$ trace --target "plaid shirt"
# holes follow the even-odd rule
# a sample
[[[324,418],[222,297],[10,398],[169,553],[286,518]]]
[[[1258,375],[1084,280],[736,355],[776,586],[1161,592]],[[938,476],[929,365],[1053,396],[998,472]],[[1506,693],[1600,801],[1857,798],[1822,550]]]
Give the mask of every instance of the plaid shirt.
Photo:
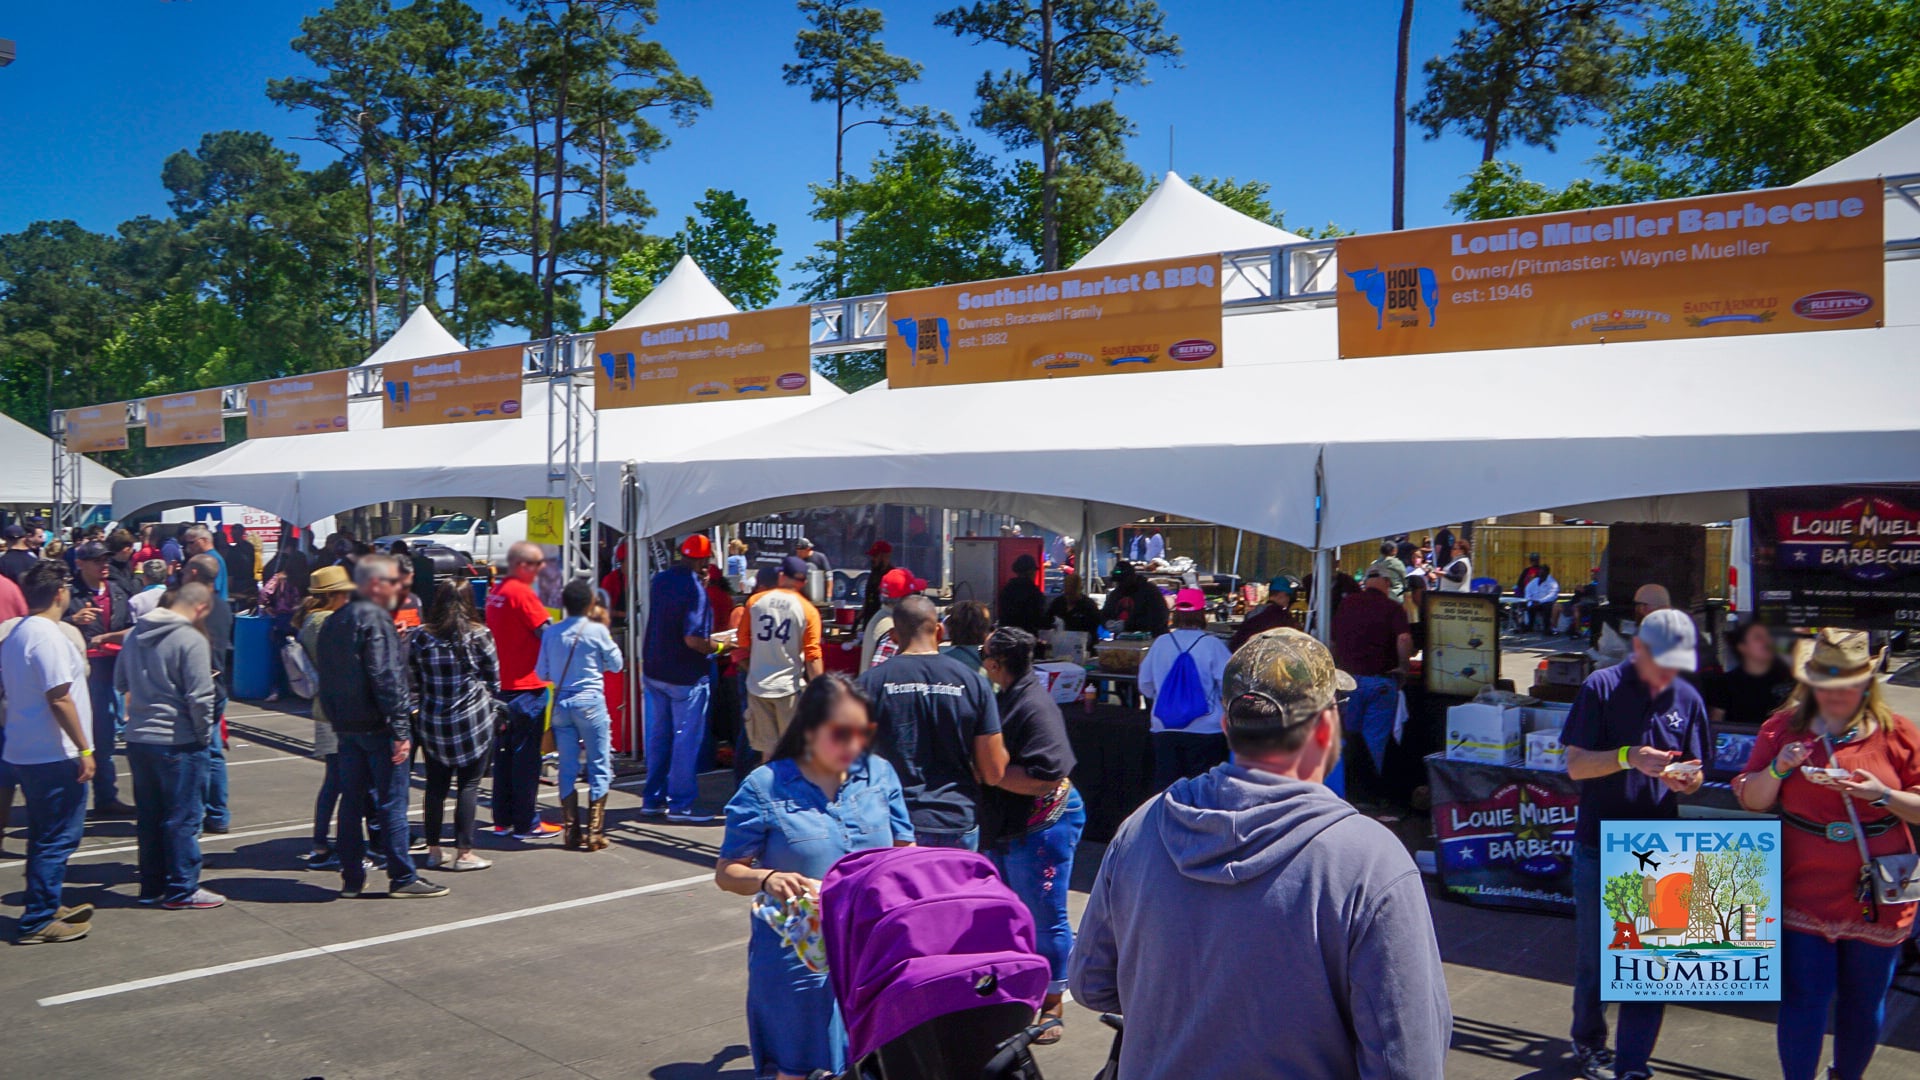
[[[424,627],[410,633],[410,665],[417,686],[420,713],[417,731],[423,750],[437,761],[454,766],[466,765],[486,753],[494,731],[493,697],[499,690],[498,660],[491,635],[475,627],[460,640],[444,641]]]

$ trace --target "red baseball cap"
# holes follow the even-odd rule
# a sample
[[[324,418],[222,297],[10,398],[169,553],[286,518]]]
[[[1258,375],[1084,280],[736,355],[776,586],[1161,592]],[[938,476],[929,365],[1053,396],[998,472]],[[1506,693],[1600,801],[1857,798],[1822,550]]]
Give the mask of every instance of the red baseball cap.
[[[890,555],[893,551],[893,546],[887,541],[883,539],[875,541],[867,550],[866,553],[869,556]]]
[[[679,548],[680,554],[688,558],[699,559],[711,558],[713,553],[712,543],[704,533],[695,533],[689,535],[681,544]]]
[[[923,592],[927,586],[926,581],[913,575],[909,570],[897,567],[887,572],[881,579],[881,590],[883,598],[892,599],[900,599]]]

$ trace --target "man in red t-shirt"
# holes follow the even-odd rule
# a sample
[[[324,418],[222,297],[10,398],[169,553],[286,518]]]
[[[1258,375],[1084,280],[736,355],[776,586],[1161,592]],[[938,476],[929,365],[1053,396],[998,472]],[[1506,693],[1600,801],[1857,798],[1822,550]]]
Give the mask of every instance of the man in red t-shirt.
[[[547,686],[534,672],[549,612],[531,587],[546,561],[541,547],[525,541],[513,544],[508,551],[508,576],[494,588],[485,605],[485,618],[498,654],[502,702],[505,706],[505,721],[495,743],[492,807],[494,833],[525,840],[550,838],[564,830],[539,818],[537,804]]]
[[[1342,707],[1342,729],[1363,739],[1376,777],[1381,773],[1397,710],[1400,684],[1409,669],[1412,646],[1409,619],[1402,605],[1391,598],[1391,580],[1382,567],[1369,567],[1361,590],[1346,597],[1332,618],[1331,637],[1336,664],[1355,679],[1356,687]]]

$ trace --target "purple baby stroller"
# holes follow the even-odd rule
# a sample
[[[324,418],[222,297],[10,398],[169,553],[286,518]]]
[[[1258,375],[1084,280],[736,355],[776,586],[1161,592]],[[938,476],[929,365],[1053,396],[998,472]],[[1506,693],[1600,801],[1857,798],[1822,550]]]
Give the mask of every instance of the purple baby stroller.
[[[824,878],[822,892],[823,935],[831,982],[849,1035],[849,1069],[841,1080],[1039,1080],[1040,1074],[1028,1051],[1034,1020],[1050,979],[1049,964],[1034,950],[1035,930],[1029,910],[1000,879],[989,859],[969,851],[935,848],[888,848],[858,852],[839,860]]]

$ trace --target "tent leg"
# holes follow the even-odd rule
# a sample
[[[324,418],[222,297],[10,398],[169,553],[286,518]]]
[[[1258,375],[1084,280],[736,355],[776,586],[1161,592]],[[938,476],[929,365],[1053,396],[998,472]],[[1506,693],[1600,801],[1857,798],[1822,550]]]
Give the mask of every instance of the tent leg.
[[[624,571],[626,620],[623,642],[626,654],[625,709],[630,756],[637,761],[643,760],[641,709],[641,674],[639,669],[643,578],[645,542],[639,535],[640,499],[637,462],[629,461],[622,466],[621,482],[623,502],[622,529],[626,539],[627,555]]]
[[[1330,631],[1332,615],[1332,584],[1335,572],[1335,550],[1327,548],[1314,550],[1313,633],[1321,642],[1330,644]]]

